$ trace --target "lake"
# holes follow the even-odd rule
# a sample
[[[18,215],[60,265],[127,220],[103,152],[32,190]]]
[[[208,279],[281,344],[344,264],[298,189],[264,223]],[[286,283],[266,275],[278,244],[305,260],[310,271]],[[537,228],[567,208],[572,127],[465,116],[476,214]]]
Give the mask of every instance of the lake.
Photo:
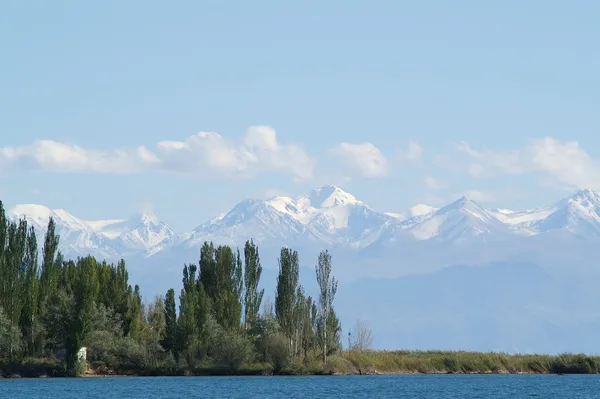
[[[572,375],[566,376],[544,375],[392,375],[386,376],[266,377],[130,377],[65,379],[61,378],[33,379],[0,379],[0,398],[71,398],[75,399],[92,398],[137,398],[141,399],[162,398],[191,398],[195,397],[212,398],[287,398],[401,398],[530,398],[535,397],[547,399],[556,398],[594,398],[600,391],[600,375]]]

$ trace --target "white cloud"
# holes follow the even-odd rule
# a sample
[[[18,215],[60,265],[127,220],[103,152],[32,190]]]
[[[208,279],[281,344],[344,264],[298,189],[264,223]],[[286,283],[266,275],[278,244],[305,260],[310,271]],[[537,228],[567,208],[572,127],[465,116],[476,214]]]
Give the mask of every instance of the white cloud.
[[[459,150],[471,156],[476,162],[469,165],[466,170],[475,177],[488,177],[500,174],[517,175],[532,172],[539,172],[551,177],[557,182],[572,188],[583,188],[600,189],[600,161],[591,158],[576,141],[561,142],[553,138],[547,137],[546,138],[531,140],[529,144],[522,149],[505,151],[495,151],[487,149],[477,150],[470,147],[467,143],[463,143],[459,146]]]
[[[344,142],[329,150],[333,154],[342,162],[349,173],[357,174],[363,177],[380,177],[387,175],[388,164],[387,159],[379,149],[371,143],[367,142],[359,144],[352,144]]]
[[[86,149],[75,145],[48,140],[37,140],[33,144],[21,147],[0,147],[0,168],[4,170],[30,170],[61,173],[74,173],[79,172],[131,174],[152,171],[175,172],[200,176],[218,176],[223,177],[246,176],[264,172],[277,172],[290,174],[299,179],[311,179],[314,167],[314,160],[308,156],[302,148],[295,144],[279,144],[275,129],[265,126],[255,126],[248,129],[241,141],[237,142],[231,141],[214,132],[203,132],[193,135],[182,141],[167,141],[157,142],[154,152],[143,146],[132,149],[114,149],[105,151]]]
[[[412,140],[410,140],[408,146],[408,150],[399,149],[398,152],[400,159],[409,161],[414,162],[421,160],[423,152],[422,148],[419,144]]]
[[[426,186],[431,189],[443,189],[448,187],[449,186],[448,182],[441,181],[436,179],[431,176],[426,176],[424,180]]]
[[[142,146],[132,150],[118,149],[107,151],[89,150],[75,145],[48,140],[36,140],[30,145],[19,147],[0,147],[0,166],[7,170],[17,169],[22,170],[40,170],[59,173],[72,172],[128,173],[138,172],[160,162],[153,153]]]

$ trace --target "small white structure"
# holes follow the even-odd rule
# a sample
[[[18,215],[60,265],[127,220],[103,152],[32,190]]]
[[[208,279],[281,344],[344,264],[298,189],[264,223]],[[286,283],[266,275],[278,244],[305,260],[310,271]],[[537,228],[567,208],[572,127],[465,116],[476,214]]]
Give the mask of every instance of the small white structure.
[[[83,362],[87,361],[87,347],[81,347],[77,353],[77,355],[78,361]],[[65,360],[66,356],[66,351],[65,347],[60,349],[55,350],[55,357],[59,360]]]
[[[87,347],[81,347],[78,352],[77,354],[79,362],[83,362],[87,361]]]

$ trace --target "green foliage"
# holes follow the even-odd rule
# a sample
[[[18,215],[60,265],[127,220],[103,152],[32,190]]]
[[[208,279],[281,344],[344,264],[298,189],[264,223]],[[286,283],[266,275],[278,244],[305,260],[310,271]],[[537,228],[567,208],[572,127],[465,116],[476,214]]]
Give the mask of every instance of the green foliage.
[[[260,258],[257,246],[251,240],[245,242],[244,255],[244,285],[245,289],[244,294],[244,326],[246,330],[252,329],[255,324],[258,317],[261,304],[264,293],[264,289],[258,291],[258,286],[262,272],[262,267],[260,262]]]
[[[284,335],[278,333],[268,338],[266,342],[266,346],[267,360],[272,364],[273,368],[273,372],[276,374],[280,374],[285,368],[289,366],[290,362],[289,349],[287,339]]]
[[[175,356],[177,352],[176,350],[177,330],[177,319],[175,299],[175,294],[173,289],[169,289],[165,297],[164,307],[165,327],[165,337],[162,343],[163,346],[167,352],[171,352]]]
[[[317,282],[319,286],[319,303],[317,320],[318,326],[318,340],[322,350],[323,363],[327,363],[327,356],[335,351],[341,346],[340,341],[341,326],[333,308],[333,303],[338,284],[335,277],[331,276],[331,256],[328,251],[322,251],[319,255],[317,267],[315,267]]]
[[[0,307],[0,354],[8,354],[12,350],[15,355],[21,353],[21,333],[18,327],[11,323],[11,322]]]
[[[279,260],[279,272],[276,289],[275,308],[275,312],[276,318],[283,332],[288,339],[289,343],[290,356],[293,357],[293,341],[297,325],[295,315],[296,299],[299,277],[299,264],[298,253],[288,248],[282,248]]]
[[[230,368],[232,372],[238,372],[242,367],[245,364],[251,359],[252,353],[252,348],[250,342],[239,332],[226,331],[219,339],[218,350],[219,355],[218,359],[219,363],[226,365]]]
[[[59,250],[59,238],[54,220],[50,218],[40,254],[35,233],[25,220],[9,222],[0,201],[0,364],[10,364],[12,369],[28,375],[45,374],[75,376],[87,371],[90,363],[97,373],[130,373],[147,375],[189,373],[216,373],[259,374],[274,369],[279,373],[303,373],[310,368],[316,352],[318,326],[316,305],[299,284],[298,252],[282,248],[274,315],[272,310],[260,316],[259,311],[265,291],[259,289],[262,267],[257,246],[250,240],[245,243],[243,254],[237,249],[205,243],[201,248],[199,265],[184,265],[178,313],[173,289],[149,303],[142,301],[140,286],[129,285],[127,268],[124,260],[111,264],[89,256],[65,261]],[[81,361],[79,353],[83,347],[87,347],[87,362]],[[302,358],[304,365],[290,363],[297,358]]]
[[[269,362],[269,345],[271,340],[275,335],[279,334],[280,328],[274,316],[270,313],[267,313],[258,317],[250,333],[251,336],[256,337],[254,342],[259,362]],[[289,345],[286,340],[286,355],[289,359]]]
[[[213,311],[218,323],[228,331],[233,331],[240,328],[241,308],[241,297],[243,280],[242,273],[242,264],[239,251],[237,253],[237,258],[230,246],[219,246],[215,252],[215,258],[217,270],[217,283],[216,295],[213,299]]]

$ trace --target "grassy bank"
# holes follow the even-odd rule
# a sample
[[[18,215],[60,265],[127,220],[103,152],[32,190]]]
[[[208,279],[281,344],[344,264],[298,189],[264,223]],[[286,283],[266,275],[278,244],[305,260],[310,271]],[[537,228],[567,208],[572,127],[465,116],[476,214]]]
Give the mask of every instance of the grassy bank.
[[[169,368],[147,368],[125,367],[115,369],[100,363],[90,364],[83,376],[107,376],[116,375],[139,376],[216,376],[237,375],[262,376],[278,374],[283,375],[381,374],[411,374],[418,373],[425,374],[442,373],[467,374],[471,373],[488,374],[515,374],[520,373],[543,374],[597,374],[600,370],[600,357],[580,354],[565,354],[556,356],[544,355],[514,355],[495,353],[432,351],[346,351],[331,357],[325,366],[318,362],[307,365],[301,364],[288,365],[277,374],[270,363],[245,365],[236,371],[226,366],[208,365],[191,369],[183,367]],[[0,364],[0,377],[63,377],[67,375],[63,366],[49,359],[27,359],[22,362],[10,364]]]
[[[387,373],[495,373],[577,374],[595,374],[599,372],[600,366],[600,357],[580,354],[565,354],[554,356],[529,354],[513,355],[498,353],[460,352],[438,351],[345,351],[332,360],[332,365],[338,373],[362,374]]]

